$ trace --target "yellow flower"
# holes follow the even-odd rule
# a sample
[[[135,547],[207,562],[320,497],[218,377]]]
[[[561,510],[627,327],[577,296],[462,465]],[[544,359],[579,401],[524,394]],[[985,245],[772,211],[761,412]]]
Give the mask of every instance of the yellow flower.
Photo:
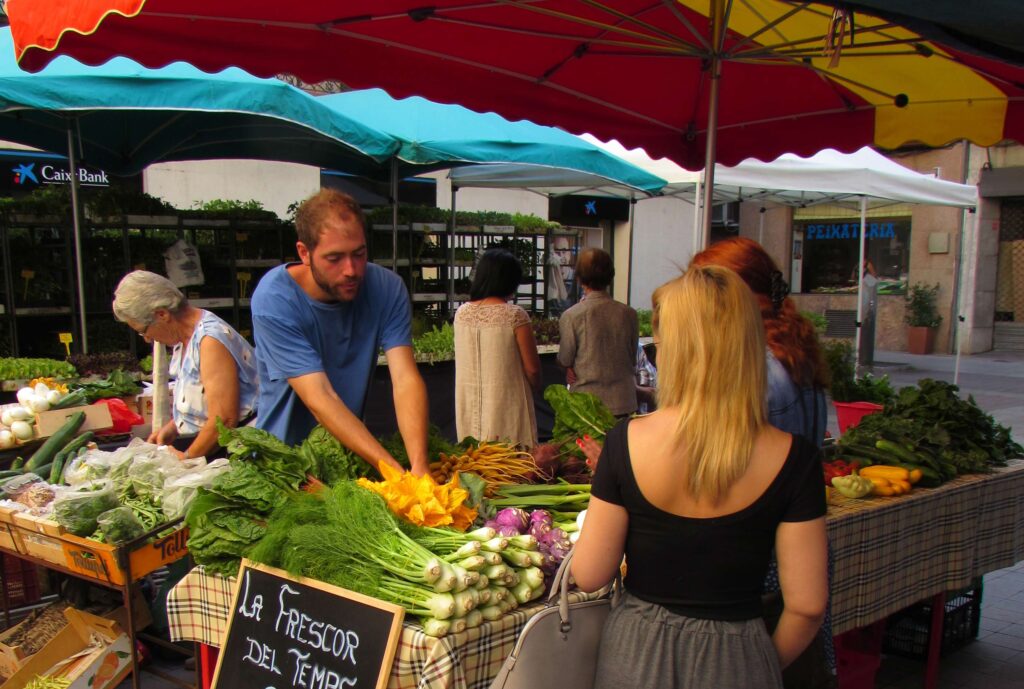
[[[381,495],[393,512],[413,524],[425,526],[451,526],[464,530],[470,526],[476,517],[477,512],[464,504],[470,493],[459,486],[457,473],[447,483],[438,485],[429,475],[418,477],[409,472],[401,472],[388,465],[383,464],[379,467],[384,480],[380,482],[373,482],[366,479],[358,479],[358,484]]]

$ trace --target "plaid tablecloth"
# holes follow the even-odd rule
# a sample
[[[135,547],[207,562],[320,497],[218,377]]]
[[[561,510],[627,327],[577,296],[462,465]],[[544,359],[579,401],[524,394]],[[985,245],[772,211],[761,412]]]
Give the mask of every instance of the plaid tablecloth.
[[[425,635],[418,625],[406,624],[403,628],[388,684],[388,689],[486,689],[513,648],[520,632],[530,617],[543,608],[543,603],[533,603],[473,629],[439,639]],[[174,641],[195,641],[213,646],[220,646],[226,626],[235,580],[207,573],[198,565],[169,592],[167,606],[171,637]],[[573,601],[588,599],[586,594],[576,592],[569,594]]]
[[[828,534],[836,562],[832,585],[832,631],[837,634],[878,621],[903,608],[940,593],[967,587],[974,578],[1024,560],[1024,461],[1016,461],[992,474],[963,476],[934,489],[916,489],[906,496],[853,501],[834,494],[828,515]]]
[[[941,592],[965,587],[977,576],[1024,560],[1024,460],[990,474],[962,476],[935,489],[917,489],[903,497],[850,500],[835,495],[828,514],[828,531],[835,558],[832,597],[833,632],[837,634],[881,620],[892,613]],[[485,689],[511,650],[524,624],[543,605],[535,603],[475,629],[441,639],[427,637],[414,625],[404,626],[388,689]],[[201,565],[190,572],[168,595],[168,613],[172,638],[219,646],[227,621],[234,580],[204,573]]]

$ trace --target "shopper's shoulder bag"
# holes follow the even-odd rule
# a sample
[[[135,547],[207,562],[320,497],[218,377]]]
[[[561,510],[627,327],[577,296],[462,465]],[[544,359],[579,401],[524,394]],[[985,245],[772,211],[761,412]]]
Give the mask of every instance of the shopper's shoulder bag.
[[[491,685],[491,689],[591,689],[594,683],[598,649],[605,620],[612,605],[617,603],[621,586],[621,580],[618,574],[610,592],[598,599],[570,603],[568,591],[569,567],[572,556],[571,551],[563,561],[554,578],[546,607],[530,619],[521,632],[514,648]]]

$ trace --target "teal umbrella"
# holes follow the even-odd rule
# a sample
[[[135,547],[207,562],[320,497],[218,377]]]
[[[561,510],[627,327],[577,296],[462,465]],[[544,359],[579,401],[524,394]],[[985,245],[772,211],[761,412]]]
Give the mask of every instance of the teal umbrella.
[[[69,155],[81,342],[83,351],[88,352],[86,331],[76,168],[83,161],[114,174],[132,174],[155,162],[233,158],[273,160],[344,169],[358,175],[383,170],[398,148],[398,141],[372,127],[327,109],[319,100],[279,80],[256,78],[234,67],[213,75],[181,62],[159,69],[146,69],[125,58],[116,58],[99,67],[89,67],[62,56],[37,74],[21,71],[15,62],[10,30],[0,28],[0,139]]]
[[[440,104],[418,97],[394,99],[381,89],[367,89],[319,97],[321,101],[337,113],[366,123],[400,140],[401,144],[397,154],[398,172],[403,175],[480,163],[512,163],[527,164],[552,171],[557,178],[560,171],[588,174],[646,194],[656,193],[666,184],[664,180],[560,129],[535,124],[526,120],[510,121],[494,113],[479,113],[457,105]]]
[[[155,162],[231,158],[265,159],[338,168],[357,174],[375,171],[398,150],[395,139],[360,121],[349,119],[323,106],[319,100],[280,80],[256,78],[234,67],[212,75],[181,62],[159,69],[146,69],[125,58],[115,58],[100,67],[89,67],[61,56],[40,72],[32,75],[17,68],[9,28],[0,31],[0,139],[61,153],[67,152],[67,127],[72,123],[80,159],[114,174],[132,174]]]
[[[625,195],[648,196],[665,187],[666,181],[563,130],[526,121],[510,121],[494,113],[479,113],[457,105],[440,104],[418,97],[395,99],[379,88],[322,96],[319,100],[342,115],[365,122],[400,140],[400,147],[393,161],[391,179],[394,190],[400,177],[434,170],[481,164],[515,164],[520,172],[526,172],[521,187],[530,187],[539,176],[555,186],[569,186],[585,176],[588,186],[615,187]],[[397,262],[397,209],[395,205],[392,222],[393,269]],[[453,192],[450,232],[454,233],[455,201]],[[449,260],[453,260],[454,243],[449,240]],[[454,299],[454,286],[449,279],[449,299]]]

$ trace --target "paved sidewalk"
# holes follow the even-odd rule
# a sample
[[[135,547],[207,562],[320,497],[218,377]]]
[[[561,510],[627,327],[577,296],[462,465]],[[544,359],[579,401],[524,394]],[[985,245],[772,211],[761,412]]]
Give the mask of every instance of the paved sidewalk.
[[[942,660],[938,685],[939,689],[1024,689],[1024,561],[1012,567],[988,574],[984,578],[981,621],[978,639]],[[958,383],[962,394],[973,395],[977,403],[1000,423],[1012,428],[1015,440],[1024,444],[1024,353],[991,352],[983,354],[961,357]],[[955,357],[943,355],[920,356],[897,352],[876,352],[873,375],[888,375],[896,388],[928,378],[953,382],[956,363]],[[875,685],[881,689],[908,689],[923,687],[924,663],[885,655]],[[833,416],[830,420],[830,428],[835,435],[836,427]]]

